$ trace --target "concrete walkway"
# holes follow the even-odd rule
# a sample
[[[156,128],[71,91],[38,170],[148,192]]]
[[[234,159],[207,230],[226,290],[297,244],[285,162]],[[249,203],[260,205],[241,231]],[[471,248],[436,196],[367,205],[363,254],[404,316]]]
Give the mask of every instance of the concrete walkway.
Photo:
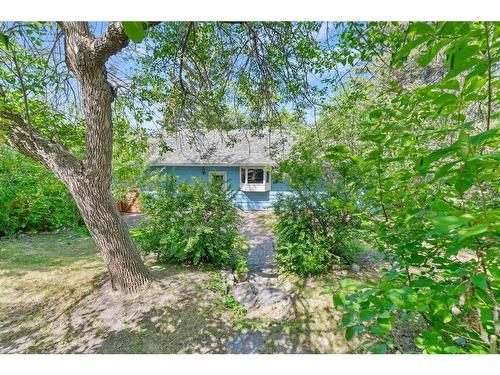
[[[131,228],[135,228],[138,224],[146,218],[145,214],[141,213],[121,213],[122,220],[126,223],[125,224]]]
[[[276,263],[274,255],[275,251],[274,244],[274,238],[271,232],[259,222],[259,217],[269,213],[263,212],[244,212],[242,215],[244,221],[240,231],[243,236],[248,240],[249,244],[248,266],[250,271],[250,277],[258,276],[262,278],[277,278],[277,272]]]
[[[285,286],[279,281],[275,256],[274,238],[272,233],[263,225],[259,223],[259,217],[271,214],[266,212],[242,212],[243,223],[240,229],[241,234],[249,241],[248,267],[250,271],[247,281],[235,284],[232,290],[232,295],[247,311],[247,318],[265,318],[281,320],[285,318],[294,302],[294,297],[291,285]],[[262,349],[267,338],[265,333],[254,330],[250,330],[236,335],[230,338],[225,345],[229,353],[259,353]]]

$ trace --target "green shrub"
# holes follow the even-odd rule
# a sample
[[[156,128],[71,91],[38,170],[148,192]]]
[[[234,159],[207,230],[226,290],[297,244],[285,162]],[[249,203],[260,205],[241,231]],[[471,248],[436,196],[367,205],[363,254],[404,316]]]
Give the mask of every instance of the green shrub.
[[[144,194],[142,203],[145,212],[148,216],[148,220],[144,222],[138,227],[134,236],[142,250],[147,253],[153,253],[163,260],[197,265],[201,263],[206,263],[221,267],[231,264],[235,258],[235,250],[238,244],[239,230],[238,232],[239,218],[238,211],[232,205],[232,196],[230,191],[216,182],[208,183],[194,178],[191,183],[178,183],[176,178],[169,176],[160,179],[153,191]]]
[[[338,253],[340,254],[347,264],[351,264],[356,262],[359,253],[365,252],[366,250],[362,244],[358,240],[353,238],[340,242],[338,246]]]
[[[73,200],[66,187],[43,166],[4,146],[0,146],[0,236],[9,235],[25,231],[50,231],[64,227],[74,227],[82,224],[79,213]]]
[[[246,258],[241,257],[237,259],[235,264],[234,267],[234,272],[238,275],[248,274],[249,270]]]
[[[326,246],[317,242],[310,238],[304,238],[304,240],[300,242],[295,242],[290,241],[284,242],[280,242],[277,253],[277,259],[281,269],[290,272],[302,275],[313,275],[327,272],[333,263],[331,254]]]
[[[368,208],[361,214],[366,239],[374,250],[384,254],[390,265],[375,281],[343,280],[331,288],[336,309],[343,311],[342,326],[348,341],[361,333],[367,333],[375,346],[368,350],[375,352],[397,352],[401,350],[401,342],[393,330],[402,325],[411,326],[413,322],[422,322],[415,332],[414,344],[425,353],[499,353],[500,254],[499,250],[500,214],[498,159],[500,138],[498,130],[498,85],[494,90],[492,81],[498,83],[498,75],[492,74],[500,62],[498,47],[490,50],[498,37],[498,24],[485,22],[439,23],[412,23],[390,31],[367,25],[366,33],[374,43],[369,49],[382,47],[375,40],[392,49],[392,60],[361,88],[360,102],[332,106],[331,119],[322,122],[324,134],[329,134],[332,141],[352,146],[342,159],[359,160],[359,177],[366,182],[361,200]],[[338,119],[350,112],[342,125],[358,131],[341,140]],[[361,48],[355,53],[366,53],[366,41],[353,41],[350,29],[344,36]],[[397,85],[387,84],[387,77],[395,77],[393,69],[398,66]],[[481,46],[461,55],[462,46]],[[440,74],[430,79],[430,72],[439,70]],[[415,29],[426,29],[407,38]],[[417,44],[426,48],[420,52]]]
[[[279,265],[282,270],[302,275],[312,275],[327,272],[335,262],[340,262],[350,264],[355,261],[356,249],[353,245],[354,230],[359,224],[355,216],[351,215],[345,205],[341,207],[327,204],[335,198],[329,193],[297,193],[293,195],[279,197],[274,206],[274,210],[277,217],[277,222],[275,227],[277,252],[276,256]]]

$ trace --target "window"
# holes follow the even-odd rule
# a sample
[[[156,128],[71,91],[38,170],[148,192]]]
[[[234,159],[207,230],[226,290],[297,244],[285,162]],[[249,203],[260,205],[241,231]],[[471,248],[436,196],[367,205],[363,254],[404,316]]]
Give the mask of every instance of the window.
[[[260,184],[264,183],[264,170],[262,169],[250,169],[249,167],[247,174],[247,183],[252,184]]]
[[[270,190],[271,172],[262,168],[256,167],[252,168],[244,167],[240,167],[240,190],[247,192],[266,192]]]

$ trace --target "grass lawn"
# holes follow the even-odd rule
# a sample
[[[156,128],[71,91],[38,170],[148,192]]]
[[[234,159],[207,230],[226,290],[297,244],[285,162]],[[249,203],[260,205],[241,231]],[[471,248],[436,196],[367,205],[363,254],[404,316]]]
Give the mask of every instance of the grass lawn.
[[[147,259],[147,263],[159,280],[145,292],[137,295],[122,295],[111,290],[102,260],[91,238],[71,231],[62,231],[49,234],[25,235],[15,238],[0,240],[0,353],[199,353],[226,353],[225,341],[238,333],[252,328],[266,334],[266,341],[262,351],[266,353],[298,352],[331,353],[354,352],[361,341],[347,342],[337,325],[341,314],[333,309],[330,295],[321,295],[324,285],[332,280],[333,275],[319,279],[293,280],[298,298],[288,319],[278,320],[263,316],[250,317],[227,301],[216,270],[156,263],[153,259]]]

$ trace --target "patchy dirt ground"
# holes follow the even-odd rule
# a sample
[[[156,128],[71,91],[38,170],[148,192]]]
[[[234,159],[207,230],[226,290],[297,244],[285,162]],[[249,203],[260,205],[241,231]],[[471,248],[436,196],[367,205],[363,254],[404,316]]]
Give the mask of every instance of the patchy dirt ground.
[[[227,340],[244,331],[255,330],[262,333],[265,341],[261,353],[343,353],[356,351],[357,342],[348,343],[337,326],[341,314],[333,309],[330,295],[321,294],[325,284],[338,277],[338,273],[319,279],[289,280],[294,284],[297,296],[292,312],[287,319],[279,320],[263,317],[248,317],[237,307],[228,302],[217,270],[160,264],[149,258],[147,263],[159,280],[146,292],[136,295],[122,295],[111,290],[102,261],[93,242],[89,237],[68,230],[50,234],[24,235],[17,238],[0,240],[0,353],[225,353]]]
[[[167,265],[158,265],[149,260],[149,265],[159,280],[146,292],[134,296],[122,295],[112,291],[101,259],[91,238],[70,232],[62,232],[54,234],[24,236],[14,239],[0,241],[0,353],[26,352],[30,353],[65,352],[89,353],[93,352],[126,353],[137,353],[218,352],[223,351],[223,336],[231,332],[231,323],[234,313],[224,307],[223,295],[209,289],[210,281],[217,273],[213,271],[202,271],[186,267]]]

